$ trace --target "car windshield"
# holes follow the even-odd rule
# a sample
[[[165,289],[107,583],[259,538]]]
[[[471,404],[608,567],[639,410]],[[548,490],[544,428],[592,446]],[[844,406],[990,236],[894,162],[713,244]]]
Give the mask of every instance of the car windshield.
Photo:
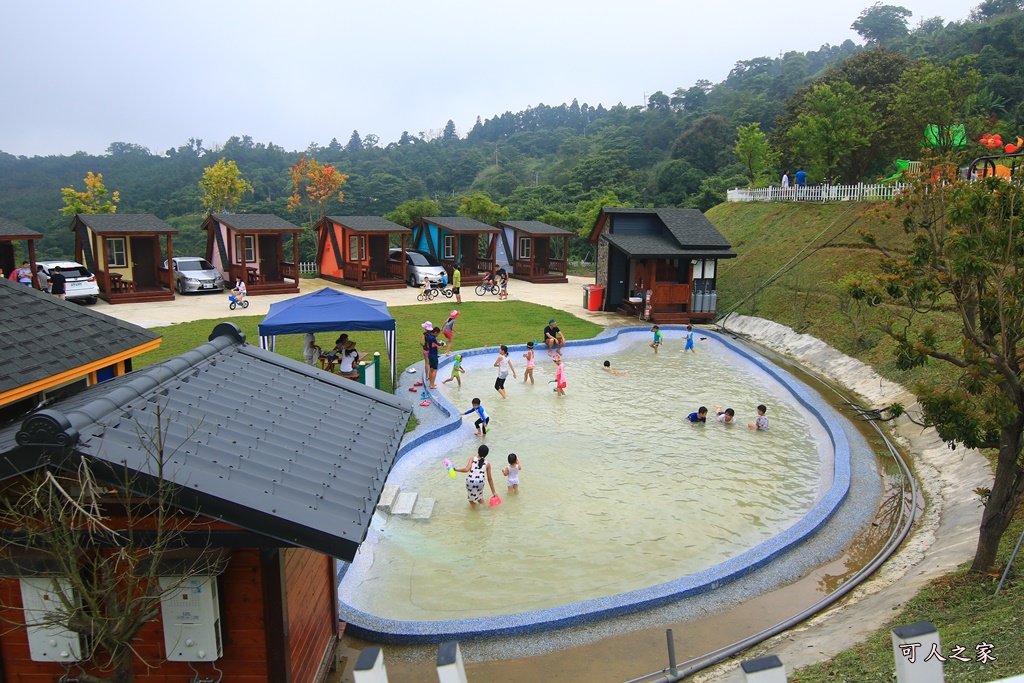
[[[83,267],[82,268],[70,267],[61,267],[61,273],[66,279],[81,278],[86,278],[91,277],[91,273]]]
[[[178,270],[183,272],[188,271],[213,270],[214,269],[213,265],[204,259],[189,261],[178,261]]]
[[[418,252],[410,252],[407,253],[413,265],[420,266],[438,266],[442,265],[432,256]]]

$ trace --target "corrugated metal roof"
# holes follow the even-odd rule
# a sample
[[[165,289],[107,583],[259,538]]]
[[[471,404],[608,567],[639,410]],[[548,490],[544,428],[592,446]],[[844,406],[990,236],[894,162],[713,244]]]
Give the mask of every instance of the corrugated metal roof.
[[[97,233],[146,233],[178,235],[177,229],[151,214],[77,214],[71,228],[75,229],[75,222],[81,222]]]
[[[7,280],[0,280],[0,359],[0,393],[4,393],[75,369],[129,350],[159,338],[157,333],[99,313],[91,309]]]
[[[23,432],[54,441],[69,433],[76,453],[107,462],[121,463],[142,474],[152,472],[153,460],[142,444],[141,434],[156,434],[159,407],[169,456],[163,476],[180,487],[175,499],[181,508],[222,520],[289,545],[303,547],[350,561],[364,538],[411,413],[397,398],[248,344],[236,326],[222,322],[210,342],[170,360],[90,388],[24,420]],[[1,458],[0,473],[12,476],[21,460],[33,458],[32,449],[22,448]],[[0,447],[9,441],[9,435],[0,434]]]
[[[7,218],[0,217],[0,238],[15,239],[38,239],[43,237],[43,234],[27,228]]]
[[[387,232],[397,234],[407,234],[412,232],[410,229],[388,220],[382,217],[374,216],[327,216],[327,219],[333,222],[344,226],[354,231],[377,232]]]
[[[501,221],[498,226],[508,226],[523,233],[533,235],[571,235],[571,232],[555,226],[550,225],[540,221]]]
[[[273,214],[212,214],[212,218],[240,232],[302,232],[303,229]]]

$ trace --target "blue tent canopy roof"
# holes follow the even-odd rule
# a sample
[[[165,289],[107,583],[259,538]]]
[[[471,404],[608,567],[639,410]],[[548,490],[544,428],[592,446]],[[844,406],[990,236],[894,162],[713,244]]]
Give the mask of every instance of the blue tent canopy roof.
[[[396,330],[395,319],[390,316],[385,302],[352,295],[329,288],[270,305],[268,316],[259,324],[259,336],[273,336],[285,334],[301,334],[313,332]]]

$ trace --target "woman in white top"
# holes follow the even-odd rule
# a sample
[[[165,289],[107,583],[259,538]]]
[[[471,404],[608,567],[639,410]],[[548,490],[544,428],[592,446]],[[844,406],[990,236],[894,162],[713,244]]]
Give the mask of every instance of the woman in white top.
[[[358,372],[356,368],[359,358],[359,354],[355,348],[355,341],[350,340],[346,349],[341,355],[339,367],[339,373],[344,377],[351,379],[358,379]]]
[[[499,368],[497,378],[494,386],[504,400],[508,398],[504,387],[506,379],[510,371],[515,379],[517,376],[508,354],[508,347],[505,345],[501,345],[498,358],[493,365]]]

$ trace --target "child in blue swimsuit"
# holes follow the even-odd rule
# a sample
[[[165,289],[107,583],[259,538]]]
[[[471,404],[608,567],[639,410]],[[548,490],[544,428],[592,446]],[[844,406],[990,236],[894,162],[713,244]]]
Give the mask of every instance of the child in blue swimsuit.
[[[686,341],[685,345],[684,352],[688,350],[695,353],[694,345],[693,330],[692,325],[687,325]]]

